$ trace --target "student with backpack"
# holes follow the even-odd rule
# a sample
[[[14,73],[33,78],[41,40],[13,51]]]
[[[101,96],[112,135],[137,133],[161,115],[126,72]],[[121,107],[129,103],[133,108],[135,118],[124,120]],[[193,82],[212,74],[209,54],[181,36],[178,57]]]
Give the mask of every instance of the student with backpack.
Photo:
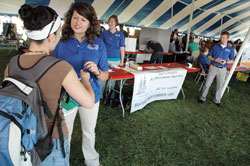
[[[52,56],[65,60],[71,64],[80,78],[80,70],[82,69],[90,73],[90,78],[91,84],[95,94],[95,103],[94,107],[90,109],[86,107],[80,103],[74,108],[70,114],[71,118],[67,117],[66,120],[67,125],[69,128],[69,135],[70,137],[73,130],[73,125],[76,114],[79,109],[79,116],[80,114],[82,133],[82,149],[85,160],[85,166],[96,166],[100,165],[99,160],[99,155],[95,148],[95,130],[99,109],[100,99],[101,93],[101,89],[99,85],[99,80],[104,81],[108,80],[108,64],[106,48],[102,40],[96,37],[97,19],[96,13],[93,7],[89,3],[83,2],[77,2],[72,4],[65,16],[65,23],[62,29],[62,36],[61,40],[54,51],[52,52]]]
[[[61,89],[64,88],[68,94],[84,107],[91,108],[94,104],[94,93],[89,80],[90,76],[88,72],[80,71],[81,81],[79,81],[76,73],[70,64],[65,61],[49,56],[49,52],[55,48],[60,39],[61,27],[60,18],[56,12],[49,7],[43,6],[33,6],[25,4],[19,9],[19,13],[30,40],[30,47],[26,53],[13,57],[5,70],[5,79],[3,85],[0,89],[0,124],[4,120],[9,119],[20,127],[22,134],[22,140],[21,144],[23,149],[21,153],[24,157],[24,162],[30,154],[32,165],[47,166],[56,166],[69,165],[69,148],[68,133],[63,114],[59,105],[61,93]],[[7,152],[3,152],[2,146],[6,146],[1,142],[0,155],[0,161],[1,165],[21,165],[7,160],[8,159],[13,159],[13,155],[8,156]],[[21,103],[19,102],[7,104],[7,99],[11,99],[18,98],[23,99]],[[25,125],[21,126],[20,124],[27,124],[33,122],[38,128],[26,129]],[[9,109],[11,108],[18,108],[18,104],[21,104],[23,110],[19,111]],[[14,150],[15,154],[19,156],[20,152]],[[2,141],[4,136],[2,133],[0,140]],[[37,120],[32,121],[31,116]],[[23,165],[29,165],[28,162]],[[15,112],[12,115],[11,111]],[[26,121],[21,120],[26,119]]]

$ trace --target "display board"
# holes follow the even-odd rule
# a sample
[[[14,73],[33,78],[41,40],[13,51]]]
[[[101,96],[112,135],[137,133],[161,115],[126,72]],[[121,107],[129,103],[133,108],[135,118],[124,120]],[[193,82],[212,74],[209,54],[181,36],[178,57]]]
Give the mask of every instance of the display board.
[[[154,28],[147,28],[143,27],[141,30],[139,43],[140,47],[140,48],[145,46],[146,44],[146,42],[147,38],[151,37],[152,39],[153,40],[158,41],[162,46],[164,50],[164,52],[168,52],[170,40],[171,31],[170,30],[166,30]]]

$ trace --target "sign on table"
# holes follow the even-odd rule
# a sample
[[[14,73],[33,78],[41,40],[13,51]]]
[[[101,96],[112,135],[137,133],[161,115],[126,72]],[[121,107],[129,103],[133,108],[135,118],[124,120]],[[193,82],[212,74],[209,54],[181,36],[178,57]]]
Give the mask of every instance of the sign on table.
[[[183,84],[184,80],[186,76],[187,70],[186,70],[182,68],[174,68],[176,69],[155,70],[149,71],[131,72],[133,73],[135,77],[132,102],[130,113],[134,112],[144,107],[149,103],[153,101],[159,100],[176,99]]]

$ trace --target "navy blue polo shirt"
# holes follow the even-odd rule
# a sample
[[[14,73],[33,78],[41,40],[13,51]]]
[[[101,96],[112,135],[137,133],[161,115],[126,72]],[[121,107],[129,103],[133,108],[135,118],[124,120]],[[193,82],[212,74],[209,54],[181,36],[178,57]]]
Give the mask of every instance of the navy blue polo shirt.
[[[229,60],[234,60],[234,49],[228,45],[224,48],[220,45],[222,44],[218,44],[214,46],[213,46],[211,50],[210,51],[208,56],[211,56],[216,59],[217,58],[221,58],[223,60],[229,61],[227,60],[231,59]],[[223,65],[223,64],[215,62],[216,61],[212,61],[211,63],[217,66],[226,67],[228,64],[227,63]]]
[[[98,68],[103,71],[108,71],[108,65],[106,48],[102,40],[98,38],[95,38],[92,45],[88,43],[88,39],[86,39],[81,43],[76,39],[72,36],[69,40],[65,41],[60,41],[56,47],[56,49],[52,52],[52,56],[59,58],[68,62],[72,65],[76,72],[79,78],[80,78],[80,70],[84,68],[84,64],[88,61],[92,61],[97,64]],[[95,96],[95,103],[96,103],[100,100],[101,91],[100,87],[98,83],[98,79],[94,74],[90,72],[90,80]]]
[[[107,54],[108,60],[112,60],[116,61],[121,60],[121,54],[120,47],[125,47],[125,41],[124,34],[122,32],[118,31],[116,31],[113,35],[110,30],[107,30],[102,33],[100,38],[102,39],[106,46],[107,52]]]

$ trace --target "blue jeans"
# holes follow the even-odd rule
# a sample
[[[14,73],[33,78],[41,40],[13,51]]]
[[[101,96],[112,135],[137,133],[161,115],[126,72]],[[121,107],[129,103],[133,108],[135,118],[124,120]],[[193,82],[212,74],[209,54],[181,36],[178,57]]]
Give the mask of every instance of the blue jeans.
[[[150,61],[151,65],[153,63],[162,63],[162,61],[164,53],[160,51],[156,52],[154,52],[151,56]]]
[[[61,146],[60,141],[59,139],[53,139],[54,146],[51,153],[44,161],[39,164],[39,166],[69,166],[69,158],[70,152],[69,143],[69,139],[67,136],[64,140],[64,145],[66,156],[65,158],[63,157],[62,150]]]

